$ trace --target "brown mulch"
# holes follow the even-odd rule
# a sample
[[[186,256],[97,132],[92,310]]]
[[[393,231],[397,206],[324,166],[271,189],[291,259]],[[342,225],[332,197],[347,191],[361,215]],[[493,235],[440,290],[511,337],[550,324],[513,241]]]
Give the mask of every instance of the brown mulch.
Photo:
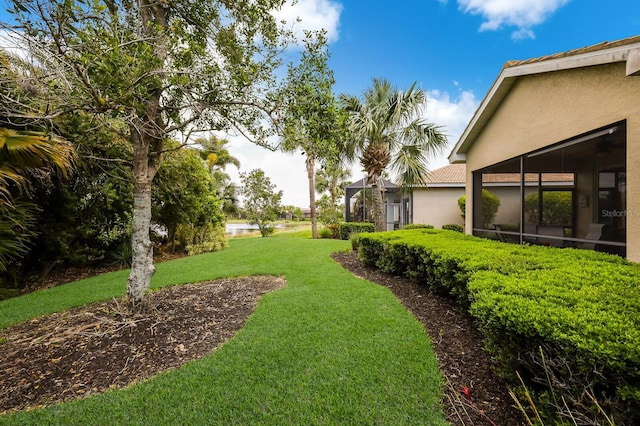
[[[118,300],[94,304],[29,321],[0,331],[0,384],[0,413],[36,407],[82,397],[109,389],[119,388],[206,355],[231,337],[241,328],[263,294],[283,286],[284,279],[271,277],[245,277],[169,288],[151,293],[144,309],[132,316]],[[483,349],[481,336],[467,313],[458,309],[452,301],[430,293],[426,288],[401,277],[392,276],[362,265],[354,253],[334,253],[334,259],[356,275],[389,288],[404,305],[425,325],[446,380],[444,408],[448,419],[453,425],[524,425],[524,419],[514,407],[507,386],[497,375],[489,355]],[[60,271],[51,275],[46,282],[34,283],[33,288],[48,287],[100,272],[87,269]]]
[[[1,363],[0,370],[0,413],[45,405],[86,396],[109,389],[119,388],[206,355],[234,335],[253,311],[260,296],[285,285],[285,280],[275,277],[244,277],[168,288],[151,293],[147,298],[143,308],[131,316],[121,300],[93,304],[25,322],[0,331],[0,354]]]

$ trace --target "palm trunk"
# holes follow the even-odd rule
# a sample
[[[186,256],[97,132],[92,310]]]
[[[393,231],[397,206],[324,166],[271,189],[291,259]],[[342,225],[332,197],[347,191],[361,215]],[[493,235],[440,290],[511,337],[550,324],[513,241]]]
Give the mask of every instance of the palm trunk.
[[[372,192],[373,212],[372,211],[375,230],[378,232],[385,231],[386,227],[384,215],[384,205],[382,191],[383,189],[380,183],[381,179],[379,176],[373,176],[369,179],[370,183]]]
[[[306,163],[307,172],[308,176],[309,187],[310,211],[311,220],[312,224],[312,238],[317,240],[318,236],[317,223],[316,210],[315,187],[314,179],[315,177],[315,159],[312,154],[307,154]]]

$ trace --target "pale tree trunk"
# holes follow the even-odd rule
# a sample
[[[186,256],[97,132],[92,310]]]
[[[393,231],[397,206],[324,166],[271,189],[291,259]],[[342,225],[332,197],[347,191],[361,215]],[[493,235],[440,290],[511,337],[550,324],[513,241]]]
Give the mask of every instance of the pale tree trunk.
[[[316,210],[315,187],[314,179],[315,177],[315,158],[311,155],[308,154],[306,160],[306,165],[308,177],[309,187],[310,211],[312,226],[312,238],[317,240],[318,236]]]
[[[149,166],[149,142],[145,141],[145,136],[132,129],[132,137],[134,158],[133,167],[134,189],[133,226],[131,239],[132,247],[132,263],[127,285],[127,296],[130,303],[135,306],[142,301],[146,292],[150,287],[151,279],[156,270],[153,261],[153,248],[150,238],[151,212],[151,191],[153,178],[158,168]]]
[[[384,218],[384,205],[382,191],[381,178],[378,176],[372,176],[369,180],[371,185],[373,208],[373,212],[372,212],[375,229],[377,232],[386,231],[386,226]]]
[[[142,301],[146,292],[150,287],[151,279],[156,270],[153,261],[153,248],[150,238],[151,214],[151,191],[153,179],[159,167],[164,137],[165,125],[162,115],[161,101],[162,88],[151,89],[143,113],[130,126],[130,140],[133,150],[134,205],[133,210],[132,249],[132,263],[127,285],[127,294],[129,302],[135,306]],[[162,3],[151,0],[141,0],[138,5],[141,22],[140,28],[142,37],[152,41],[155,54],[162,64],[155,72],[160,80],[164,74],[162,67],[167,59],[167,40],[163,34],[167,32],[167,12]]]

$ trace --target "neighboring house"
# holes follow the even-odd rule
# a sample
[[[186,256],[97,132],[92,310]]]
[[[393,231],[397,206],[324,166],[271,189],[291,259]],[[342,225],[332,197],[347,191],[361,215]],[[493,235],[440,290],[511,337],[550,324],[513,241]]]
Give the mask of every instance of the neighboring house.
[[[466,165],[462,164],[453,164],[431,171],[428,176],[426,184],[414,187],[412,191],[412,223],[421,224],[430,224],[439,229],[446,224],[455,224],[464,225],[460,210],[458,206],[458,200],[465,192]]]
[[[506,63],[449,156],[450,163],[466,163],[467,213],[465,227],[466,232],[481,235],[494,229],[482,225],[481,191],[497,176],[506,174],[520,176],[520,196],[508,203],[518,214],[503,222],[517,239],[530,242],[551,241],[554,245],[593,248],[618,254],[640,262],[640,36],[614,41],[543,57]],[[554,202],[560,198],[569,200],[570,216],[554,214]],[[527,213],[526,196],[532,190],[537,192],[538,206]],[[562,185],[554,187],[544,184],[558,174],[568,177]]]
[[[366,182],[366,177],[349,185],[345,189],[345,220],[348,222],[365,222],[372,221],[371,211],[372,205],[370,186]],[[398,186],[386,180],[383,180],[383,201],[385,205],[385,216],[388,230],[398,229],[410,222],[410,202],[408,198],[403,197]]]
[[[465,194],[466,176],[466,164],[451,164],[430,172],[425,185],[413,187],[411,202],[413,223],[430,224],[440,229],[444,224],[457,224],[465,226],[458,204],[458,199]],[[520,175],[511,173],[486,175],[484,186],[498,197],[501,203],[493,222],[495,224],[502,224],[517,223],[520,212]],[[574,175],[566,174],[548,174],[543,177],[543,187],[548,188],[563,188],[572,183]],[[525,184],[525,197],[537,191],[536,180],[529,178]]]

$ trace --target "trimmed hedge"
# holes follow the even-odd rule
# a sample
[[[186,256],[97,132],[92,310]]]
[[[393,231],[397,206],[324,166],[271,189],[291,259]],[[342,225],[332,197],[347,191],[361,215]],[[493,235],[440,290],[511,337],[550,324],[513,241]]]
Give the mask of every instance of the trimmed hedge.
[[[339,233],[340,239],[345,240],[349,240],[352,234],[355,234],[363,232],[375,232],[375,224],[368,222],[345,222],[340,224]]]
[[[462,233],[464,233],[464,228],[462,225],[456,224],[446,224],[442,226],[443,231],[444,230],[450,230]]]
[[[487,346],[501,363],[506,374],[513,375],[517,369],[530,389],[542,391],[541,382],[562,389],[573,409],[593,418],[598,416],[584,407],[593,406],[584,394],[585,389],[594,393],[605,412],[614,415],[617,424],[640,424],[640,266],[618,257],[593,251],[507,244],[461,234],[457,232],[426,229],[360,235],[359,257],[367,264],[376,266],[387,272],[405,275],[427,285],[437,293],[452,296],[474,316],[485,336]]]
[[[410,224],[405,224],[402,229],[408,230],[411,229],[432,229],[435,227],[432,225],[428,224],[412,223],[408,223]]]

